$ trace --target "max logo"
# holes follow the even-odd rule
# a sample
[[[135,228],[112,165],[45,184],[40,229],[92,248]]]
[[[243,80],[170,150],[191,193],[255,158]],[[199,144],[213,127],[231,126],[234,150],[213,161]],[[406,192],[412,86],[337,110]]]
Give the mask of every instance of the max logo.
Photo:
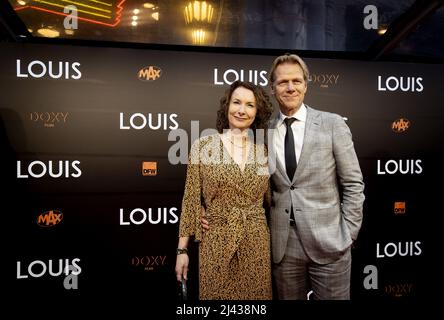
[[[392,130],[397,133],[402,133],[408,130],[411,124],[409,120],[404,118],[402,118],[395,120],[392,124]]]
[[[43,227],[49,227],[54,226],[58,224],[62,221],[63,217],[63,213],[57,210],[50,210],[39,215],[37,219],[37,224]]]
[[[150,67],[145,67],[138,71],[138,79],[144,81],[153,81],[158,79],[159,78],[160,78],[162,71],[159,67],[153,66],[148,66]]]

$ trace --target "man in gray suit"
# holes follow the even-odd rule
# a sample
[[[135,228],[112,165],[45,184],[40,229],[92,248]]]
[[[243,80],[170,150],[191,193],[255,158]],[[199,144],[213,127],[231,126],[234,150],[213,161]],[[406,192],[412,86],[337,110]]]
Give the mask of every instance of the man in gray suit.
[[[303,103],[309,76],[308,67],[298,55],[286,54],[275,59],[269,76],[272,93],[278,102],[280,111],[270,127],[272,135],[269,146],[269,162],[273,172],[271,177],[272,201],[270,216],[270,227],[272,244],[273,272],[277,293],[279,299],[306,299],[308,291],[312,290],[314,299],[350,299],[351,245],[356,240],[362,222],[364,195],[364,183],[357,156],[354,149],[351,132],[342,118],[338,115],[313,109]]]
[[[327,300],[350,299],[351,251],[352,242],[357,238],[362,222],[364,196],[364,185],[362,175],[349,128],[339,115],[316,110],[303,103],[307,87],[309,75],[307,64],[298,56],[291,53],[275,58],[269,75],[272,92],[279,105],[280,111],[270,126],[268,143],[272,198],[270,217],[271,245],[273,264],[273,273],[278,299],[288,300],[307,299],[307,293],[312,290],[314,299]],[[202,218],[203,229],[209,228],[207,220]]]

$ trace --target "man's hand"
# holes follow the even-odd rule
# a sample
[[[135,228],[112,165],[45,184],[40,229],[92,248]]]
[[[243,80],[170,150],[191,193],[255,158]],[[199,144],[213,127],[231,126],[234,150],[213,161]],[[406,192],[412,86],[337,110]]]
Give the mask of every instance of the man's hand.
[[[207,219],[205,217],[205,213],[206,213],[204,208],[202,206],[201,209],[201,223],[203,231],[205,232],[205,231],[210,229],[209,223]]]

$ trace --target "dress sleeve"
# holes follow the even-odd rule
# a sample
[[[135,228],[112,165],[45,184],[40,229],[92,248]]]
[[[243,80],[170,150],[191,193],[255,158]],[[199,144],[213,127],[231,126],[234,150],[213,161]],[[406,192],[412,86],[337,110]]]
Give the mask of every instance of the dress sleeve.
[[[179,237],[189,237],[194,236],[195,241],[201,241],[202,229],[200,221],[202,184],[201,182],[199,148],[200,150],[200,141],[198,140],[193,143],[188,159],[186,179],[184,194],[182,203],[182,207],[180,219]]]

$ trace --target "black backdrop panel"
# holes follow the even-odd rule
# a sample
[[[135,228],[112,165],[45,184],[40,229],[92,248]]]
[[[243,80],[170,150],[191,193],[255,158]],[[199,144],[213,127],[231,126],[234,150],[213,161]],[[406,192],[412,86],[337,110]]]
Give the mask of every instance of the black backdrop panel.
[[[239,78],[262,85],[270,92],[267,80],[269,68],[274,57],[270,56],[128,49],[18,44],[1,44],[0,75],[0,128],[3,201],[2,212],[9,220],[4,234],[7,247],[7,272],[3,273],[13,292],[52,295],[84,295],[94,294],[136,295],[154,299],[176,299],[174,268],[179,216],[187,165],[169,161],[168,152],[178,141],[168,137],[172,129],[184,129],[186,143],[181,155],[186,157],[191,142],[205,129],[214,128],[219,101],[229,83]],[[350,126],[366,183],[364,220],[360,236],[353,251],[352,300],[422,298],[428,295],[427,261],[435,254],[432,247],[433,227],[437,212],[434,203],[438,196],[433,186],[439,172],[438,163],[443,144],[440,126],[443,121],[443,108],[438,104],[444,97],[440,80],[444,67],[440,65],[386,63],[312,59],[306,59],[312,75],[306,102],[310,106],[342,115]],[[77,290],[67,290],[64,286],[65,274],[55,275],[67,265],[77,266]],[[197,247],[193,246],[190,278],[192,297],[197,298]],[[198,128],[192,128],[191,121],[198,121]]]

